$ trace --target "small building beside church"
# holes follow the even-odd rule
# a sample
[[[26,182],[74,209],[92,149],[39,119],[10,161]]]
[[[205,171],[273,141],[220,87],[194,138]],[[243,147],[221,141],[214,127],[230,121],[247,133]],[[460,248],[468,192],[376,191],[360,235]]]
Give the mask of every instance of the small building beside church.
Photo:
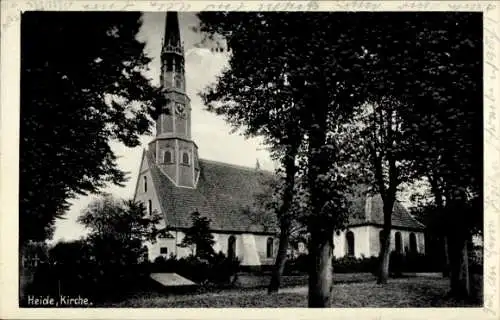
[[[338,258],[345,256],[352,256],[357,258],[378,256],[381,249],[383,220],[383,202],[380,195],[371,195],[364,193],[354,198],[352,202],[352,216],[349,220],[346,230],[337,232],[334,236],[334,256]],[[402,253],[406,253],[410,252],[415,253],[425,254],[425,239],[424,234],[425,226],[418,221],[404,208],[400,202],[396,201],[393,208],[391,236],[391,246],[390,250]]]
[[[211,220],[211,227],[215,242],[214,251],[239,258],[242,266],[260,266],[273,264],[278,248],[278,230],[275,216],[265,220],[248,213],[245,209],[252,206],[255,200],[254,195],[262,189],[264,179],[272,177],[273,173],[266,171],[203,159],[199,157],[197,144],[191,138],[191,111],[190,100],[186,93],[184,50],[181,40],[177,13],[167,12],[165,36],[161,54],[161,68],[160,81],[166,92],[168,102],[156,120],[156,135],[143,152],[134,196],[135,200],[144,202],[149,213],[158,212],[164,216],[163,226],[168,226],[170,237],[162,238],[154,243],[147,243],[149,260],[152,260],[159,256],[168,256],[172,254],[180,258],[191,254],[191,250],[180,246],[187,228],[191,227],[191,214],[196,211]],[[335,257],[350,255],[357,257],[378,255],[379,245],[379,231],[383,222],[380,197],[366,197],[362,196],[354,202],[359,218],[351,219],[348,229],[334,235]],[[392,245],[395,250],[415,250],[424,253],[423,227],[397,202],[393,219]],[[303,243],[298,246],[300,252],[305,252],[307,247]]]

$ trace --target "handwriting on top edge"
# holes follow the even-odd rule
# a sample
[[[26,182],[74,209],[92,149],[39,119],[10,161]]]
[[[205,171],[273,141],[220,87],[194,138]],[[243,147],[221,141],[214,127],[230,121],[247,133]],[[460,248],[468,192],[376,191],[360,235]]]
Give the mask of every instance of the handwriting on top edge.
[[[476,1],[478,2],[458,3],[450,3],[449,2],[448,7],[455,10],[457,10],[486,11],[490,11],[496,9],[496,4],[492,3],[485,3],[481,1]]]

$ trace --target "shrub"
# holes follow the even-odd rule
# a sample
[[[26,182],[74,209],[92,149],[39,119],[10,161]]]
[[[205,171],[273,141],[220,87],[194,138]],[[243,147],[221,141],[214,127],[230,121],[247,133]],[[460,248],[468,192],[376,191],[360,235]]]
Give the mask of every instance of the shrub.
[[[401,272],[442,272],[442,267],[439,261],[435,261],[431,256],[427,256],[423,254],[417,253],[408,253],[401,256],[400,264],[400,268]]]
[[[366,258],[358,258],[346,256],[341,258],[336,259],[334,258],[333,264],[335,273],[376,273],[378,265],[378,258],[374,257]]]
[[[26,293],[32,295],[49,295],[53,296],[66,295],[75,296],[80,295],[95,301],[117,298],[142,286],[145,278],[148,275],[144,266],[136,262],[128,263],[118,260],[109,259],[109,260],[96,259],[93,245],[88,241],[81,240],[65,243],[59,243],[49,251],[50,262],[39,265],[35,272],[33,283],[26,289]]]
[[[296,257],[291,259],[287,259],[285,265],[284,272],[282,272],[286,275],[288,275],[294,273],[307,273],[311,265],[311,264],[309,260],[309,256],[306,254],[301,254]]]
[[[240,262],[237,258],[233,258],[227,257],[221,252],[213,256],[211,263],[211,278],[213,282],[220,283],[231,283],[235,280],[235,276],[240,268]]]
[[[389,271],[392,276],[400,276],[404,272],[437,272],[441,271],[441,266],[437,263],[431,257],[420,254],[414,254],[408,253],[405,255],[392,251],[390,255],[389,267]],[[335,273],[370,273],[377,274],[379,267],[379,262],[378,257],[367,257],[358,258],[350,256],[345,256],[341,258],[333,258],[333,268]],[[308,255],[302,254],[296,258],[287,260],[285,267],[284,274],[288,275],[295,273],[307,273],[311,264],[308,259]]]
[[[239,269],[240,264],[239,260],[235,258],[233,259],[226,257],[221,251],[217,254],[215,254],[209,258],[205,259],[192,255],[178,259],[172,255],[167,259],[160,257],[156,258],[150,268],[149,272],[157,272],[176,273],[184,277],[200,284],[206,284],[210,283],[215,284],[231,283]]]

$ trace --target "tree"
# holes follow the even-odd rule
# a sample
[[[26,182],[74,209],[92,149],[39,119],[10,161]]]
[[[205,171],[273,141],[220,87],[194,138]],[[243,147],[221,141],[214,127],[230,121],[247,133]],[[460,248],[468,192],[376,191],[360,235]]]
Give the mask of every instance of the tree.
[[[411,205],[409,209],[412,215],[426,226],[426,255],[432,260],[442,264],[443,277],[449,277],[449,263],[448,252],[445,234],[447,224],[442,196],[436,198],[435,195],[440,190],[435,190],[436,186],[434,183],[429,183],[430,178],[424,178],[416,181],[418,189],[413,192],[410,197]]]
[[[358,16],[351,14],[320,13],[316,14],[302,13],[207,13],[200,14],[203,32],[224,35],[232,54],[229,62],[230,66],[218,80],[216,85],[206,96],[205,100],[234,124],[251,128],[250,132],[264,137],[270,146],[276,146],[281,162],[288,161],[292,163],[293,150],[301,148],[304,152],[302,164],[303,184],[310,213],[306,219],[311,238],[309,245],[313,263],[309,276],[309,307],[329,307],[333,282],[332,278],[333,230],[344,224],[347,213],[345,192],[347,188],[345,177],[339,172],[340,154],[332,129],[336,127],[340,119],[347,117],[361,97],[356,85],[363,76],[361,65],[356,64],[362,46],[355,39],[353,31]],[[300,21],[300,31],[290,34],[290,30],[295,29],[296,21]],[[294,175],[287,175],[291,182]],[[286,206],[292,202],[286,199]]]
[[[442,208],[444,220],[448,222],[445,235],[450,263],[450,285],[452,294],[458,296],[466,296],[470,294],[467,267],[467,247],[471,234],[482,227],[482,208],[480,199],[482,194],[482,114],[480,106],[482,105],[482,70],[481,66],[482,48],[482,33],[481,16],[471,13],[448,13],[441,16],[440,20],[428,20],[417,37],[427,43],[426,50],[419,50],[419,61],[425,65],[410,72],[407,80],[413,83],[410,90],[419,90],[420,94],[412,98],[413,111],[407,115],[414,115],[409,121],[415,124],[413,131],[417,160],[416,169],[430,180],[436,205]]]
[[[402,115],[406,106],[396,99],[391,97],[377,97],[368,101],[361,109],[350,133],[351,137],[360,144],[356,152],[359,162],[366,165],[365,170],[369,171],[365,178],[375,192],[381,195],[383,203],[383,216],[382,245],[379,255],[379,270],[377,283],[382,284],[387,283],[389,272],[390,249],[393,207],[397,199],[398,187],[403,183],[411,181],[414,176],[411,165],[412,154],[406,127]]]
[[[255,193],[253,206],[243,211],[257,223],[259,223],[268,229],[273,223],[275,227],[277,221],[279,229],[279,244],[271,279],[268,288],[268,293],[273,293],[278,292],[287,257],[287,253],[290,245],[291,238],[301,226],[297,219],[300,213],[300,206],[298,203],[298,197],[295,197],[297,185],[295,181],[298,169],[296,161],[298,152],[289,149],[285,151],[284,160],[284,168],[277,168],[275,176],[270,177],[262,181],[262,189]]]
[[[158,236],[168,236],[165,229],[159,229],[157,227],[163,216],[154,211],[152,215],[149,215],[143,202],[136,202],[132,200],[124,200],[120,201],[108,196],[98,199],[89,204],[77,221],[90,231],[87,238],[92,248],[92,254],[96,261],[104,266],[112,265],[124,268],[138,263],[145,252],[145,242],[155,242]]]
[[[109,146],[110,141],[118,141],[129,147],[139,146],[139,135],[148,134],[152,123],[149,115],[155,113],[155,106],[163,104],[161,92],[151,84],[144,74],[150,60],[144,53],[144,45],[135,38],[141,25],[141,13],[130,12],[33,12],[22,13],[21,30],[21,80],[20,149],[20,242],[44,240],[52,236],[55,219],[61,217],[68,208],[70,199],[78,195],[97,192],[108,183],[121,185],[128,179],[125,173],[117,167],[117,158]]]
[[[220,78],[215,87],[209,88],[201,95],[210,110],[225,117],[235,130],[242,129],[245,136],[261,136],[269,147],[273,157],[281,163],[282,168],[277,170],[278,179],[283,179],[283,188],[279,189],[281,200],[273,209],[278,219],[280,231],[278,252],[269,288],[270,293],[278,291],[287,256],[292,219],[290,211],[293,198],[294,180],[298,169],[295,163],[304,134],[301,130],[299,113],[300,109],[294,107],[294,102],[287,78],[289,72],[286,65],[277,60],[271,61],[267,64],[265,73],[259,72],[264,66],[262,61],[257,61],[253,64],[245,64],[244,60],[231,59],[231,68],[234,72],[227,72]],[[230,28],[234,27],[237,20],[231,21],[239,14],[227,16],[223,13],[203,13],[199,14],[202,24],[201,30],[212,36],[217,32],[221,32],[227,35]],[[246,40],[254,41],[256,34],[237,34],[246,38],[237,41],[233,36],[227,36],[226,40],[230,45],[239,46]],[[243,23],[247,27],[257,27],[263,20],[261,16],[246,15]],[[236,51],[244,55],[251,53],[242,48]],[[225,25],[221,24],[229,16],[229,23]],[[243,72],[251,77],[244,76],[238,72]],[[241,90],[253,87],[253,90]]]
[[[480,198],[482,170],[481,113],[478,107],[482,104],[481,71],[482,37],[481,16],[474,13],[386,13],[368,15],[363,23],[372,27],[360,30],[359,37],[363,39],[364,55],[367,61],[365,72],[370,81],[364,83],[370,96],[393,97],[407,106],[402,114],[403,122],[408,124],[407,131],[414,159],[413,168],[419,175],[429,177],[434,185],[436,203],[443,202],[446,220],[453,224],[446,228],[450,261],[452,267],[450,280],[452,293],[466,292],[465,281],[460,280],[461,266],[466,266],[465,249],[471,229],[480,219],[482,209],[472,210],[468,203]]]
[[[209,259],[213,258],[215,253],[213,249],[215,242],[214,238],[210,230],[210,219],[206,217],[201,216],[199,212],[196,211],[191,214],[192,222],[192,226],[186,230],[185,235],[180,245],[180,246],[185,247],[190,247],[195,252],[195,256],[201,259]]]
[[[87,237],[71,242],[58,242],[49,252],[50,263],[38,268],[31,294],[50,295],[71,295],[82,294],[95,301],[103,298],[107,299],[116,294],[120,295],[133,288],[144,283],[144,277],[147,273],[142,264],[147,249],[144,242],[155,242],[158,236],[166,235],[166,231],[156,227],[162,216],[155,212],[150,215],[147,211],[143,203],[130,200],[119,200],[107,196],[93,200],[79,217],[78,222],[84,225],[89,231]]]

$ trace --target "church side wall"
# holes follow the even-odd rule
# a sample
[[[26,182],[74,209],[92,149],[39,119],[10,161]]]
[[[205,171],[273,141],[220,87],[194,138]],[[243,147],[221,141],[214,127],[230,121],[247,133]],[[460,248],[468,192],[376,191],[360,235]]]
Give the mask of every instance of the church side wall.
[[[415,234],[417,242],[417,249],[418,253],[425,254],[425,237],[423,232],[405,230],[397,229],[391,229],[391,239],[390,250],[392,251],[396,249],[395,242],[395,238],[396,232],[400,232],[402,241],[401,245],[402,253],[404,253],[406,249],[409,250],[410,246],[410,234],[413,233]],[[381,227],[370,226],[370,239],[371,247],[370,256],[378,256],[380,251],[380,245],[379,234],[382,229]]]
[[[221,252],[227,256],[228,252],[228,242],[231,235],[235,236],[236,244],[236,255],[244,265],[272,264],[274,261],[274,257],[277,251],[278,242],[275,237],[273,257],[268,259],[266,254],[267,248],[267,243],[268,235],[240,234],[213,233],[215,242],[213,249],[216,253]],[[172,239],[159,239],[154,243],[147,243],[149,259],[151,262],[157,257],[161,255],[167,258],[172,254],[176,255],[179,258],[188,256],[192,253],[190,248],[183,248],[176,245],[181,243],[184,237],[184,233],[180,231],[169,231],[175,237]],[[161,254],[161,248],[166,248],[167,254]],[[258,262],[254,257],[258,257]]]
[[[363,256],[368,257],[370,254],[370,243],[369,239],[370,231],[369,233],[370,227],[368,226],[362,226],[358,227],[353,227],[346,230],[334,233],[334,257],[339,258],[346,256],[347,252],[347,248],[346,233],[350,231],[354,233],[354,255],[356,258],[360,258]]]
[[[359,227],[354,227],[334,234],[334,257],[339,258],[344,257],[347,253],[347,249],[346,232],[351,231],[354,235],[354,255],[356,258],[376,256],[379,256],[380,246],[379,233],[383,228],[372,226],[361,226]],[[417,249],[420,254],[425,254],[425,240],[424,233],[420,232],[396,229],[391,229],[391,242],[390,249],[391,251],[395,250],[395,236],[396,232],[400,232],[402,241],[401,246],[402,252],[405,253],[405,246],[409,251],[410,245],[410,233],[414,233],[417,241]]]

